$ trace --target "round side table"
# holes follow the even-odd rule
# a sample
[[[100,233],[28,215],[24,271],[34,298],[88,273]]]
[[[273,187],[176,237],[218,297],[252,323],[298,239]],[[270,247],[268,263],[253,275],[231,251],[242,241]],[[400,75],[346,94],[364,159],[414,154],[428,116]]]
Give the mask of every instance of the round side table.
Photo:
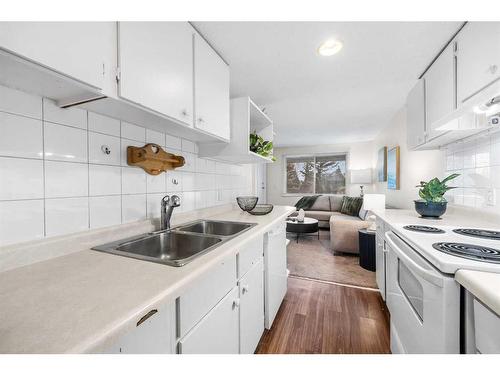
[[[361,267],[370,271],[376,271],[376,266],[375,243],[375,239],[376,231],[369,231],[366,229],[362,229],[358,231],[359,239],[359,248],[360,254],[359,259],[359,263]]]
[[[319,240],[319,235],[318,220],[311,218],[305,217],[303,222],[291,221],[294,219],[287,220],[286,225],[286,231],[290,233],[294,233],[297,235],[296,238],[297,243],[301,234],[312,234],[317,233],[318,238]]]

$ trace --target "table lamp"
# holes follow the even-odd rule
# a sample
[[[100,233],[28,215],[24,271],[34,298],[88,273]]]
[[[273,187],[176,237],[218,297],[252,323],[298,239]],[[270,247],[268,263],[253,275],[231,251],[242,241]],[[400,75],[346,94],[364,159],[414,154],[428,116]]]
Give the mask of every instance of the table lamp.
[[[362,209],[373,213],[376,211],[380,212],[385,210],[385,194],[366,194],[363,198],[363,204]],[[372,231],[376,231],[376,215],[369,215],[367,220],[372,222],[371,226],[366,230]]]
[[[360,196],[362,197],[364,196],[363,185],[366,184],[371,184],[372,182],[372,170],[370,169],[362,169],[358,170],[351,170],[350,173],[350,180],[352,184],[359,184],[360,186]]]

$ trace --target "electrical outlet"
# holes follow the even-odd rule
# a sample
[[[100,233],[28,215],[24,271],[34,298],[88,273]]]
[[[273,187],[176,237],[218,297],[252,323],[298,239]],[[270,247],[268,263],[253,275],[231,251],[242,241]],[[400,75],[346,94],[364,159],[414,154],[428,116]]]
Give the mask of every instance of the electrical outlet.
[[[486,197],[486,204],[489,206],[495,206],[496,204],[496,194],[495,189],[488,189]]]

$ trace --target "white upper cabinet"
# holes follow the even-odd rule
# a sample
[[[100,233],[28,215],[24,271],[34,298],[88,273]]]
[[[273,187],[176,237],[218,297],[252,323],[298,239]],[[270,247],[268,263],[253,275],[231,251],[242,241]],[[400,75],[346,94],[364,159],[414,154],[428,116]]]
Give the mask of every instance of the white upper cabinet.
[[[465,102],[472,96],[496,80],[500,79],[500,22],[468,22],[461,31],[458,36],[458,47],[457,54],[458,58],[457,69],[457,85],[458,99],[459,103]]]
[[[194,64],[195,108],[196,112],[195,127],[226,140],[230,140],[230,121],[229,114],[230,110],[229,77],[229,68],[216,52],[212,49],[204,39],[195,33],[194,42]]]
[[[407,120],[407,141],[409,149],[413,149],[425,142],[425,83],[424,79],[420,79],[408,95],[406,104]]]
[[[114,75],[116,51],[116,23],[112,22],[0,22],[0,48],[58,72],[99,89],[103,89],[105,75],[110,74]]]
[[[119,92],[120,97],[182,122],[186,125],[192,126],[194,109],[193,102],[193,30],[187,22],[119,22],[118,63],[120,71]]]
[[[451,42],[443,51],[427,71],[424,76],[425,82],[425,103],[427,134],[429,140],[443,133],[435,130],[435,123],[451,113],[456,109],[455,72],[455,56],[454,51],[455,43]]]

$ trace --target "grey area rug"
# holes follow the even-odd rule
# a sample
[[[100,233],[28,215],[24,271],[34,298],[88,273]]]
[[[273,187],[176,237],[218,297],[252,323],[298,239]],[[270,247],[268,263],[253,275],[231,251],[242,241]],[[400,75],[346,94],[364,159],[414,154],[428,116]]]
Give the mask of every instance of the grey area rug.
[[[334,256],[330,248],[330,235],[328,230],[320,230],[320,240],[314,235],[300,237],[297,244],[295,234],[288,234],[287,238],[291,240],[288,246],[288,268],[291,275],[357,286],[373,288],[377,288],[375,276],[375,272],[368,271],[359,266],[359,257],[355,255],[338,253]]]

